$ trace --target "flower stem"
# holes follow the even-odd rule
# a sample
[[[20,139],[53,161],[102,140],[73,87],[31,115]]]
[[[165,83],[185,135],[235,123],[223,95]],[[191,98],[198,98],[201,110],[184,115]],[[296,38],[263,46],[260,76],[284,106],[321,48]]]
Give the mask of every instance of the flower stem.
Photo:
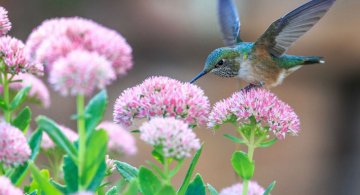
[[[163,173],[165,177],[164,184],[169,184],[171,183],[170,179],[171,180],[169,173],[169,159],[165,158],[163,166]]]
[[[9,95],[9,81],[7,77],[8,77],[7,73],[5,71],[3,75],[4,76],[3,81],[3,88],[4,102],[6,106],[6,109],[4,109],[4,117],[6,122],[9,123],[10,123],[11,119],[11,112],[9,108],[9,104],[10,100]]]
[[[249,160],[252,162],[254,152],[256,145],[255,141],[255,137],[256,125],[251,131],[251,132],[248,144],[247,143],[248,150],[248,154],[247,152]],[[248,192],[248,188],[249,180],[244,180],[243,184],[243,188],[242,195],[247,195]]]
[[[83,171],[84,167],[86,150],[86,137],[85,124],[84,107],[85,103],[85,99],[84,95],[79,95],[81,94],[77,95],[77,125],[79,137],[79,147],[78,160],[79,164],[78,165],[79,169],[78,170],[78,174],[79,178],[82,178]],[[84,185],[83,187],[80,181],[79,184],[79,188],[81,191],[84,187]]]

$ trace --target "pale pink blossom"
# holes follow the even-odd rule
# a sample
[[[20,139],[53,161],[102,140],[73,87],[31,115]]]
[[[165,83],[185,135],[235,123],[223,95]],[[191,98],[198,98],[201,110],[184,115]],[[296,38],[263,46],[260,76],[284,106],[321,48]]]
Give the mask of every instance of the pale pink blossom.
[[[189,83],[185,83],[166,77],[152,77],[147,79],[141,84],[132,88],[126,89],[117,99],[114,108],[114,121],[117,123],[123,124],[128,126],[132,124],[134,119],[138,118],[167,117],[173,117],[184,120],[186,122],[192,125],[205,124],[207,120],[209,109],[209,102],[203,91],[198,87]]]
[[[78,134],[69,128],[62,125],[59,125],[59,127],[63,134],[67,137],[70,142],[73,142],[77,140],[78,138]],[[55,148],[55,144],[46,132],[44,132],[42,136],[41,148],[42,148],[46,150],[50,149]]]
[[[154,118],[147,122],[146,122],[139,128],[141,133],[140,138],[154,147],[161,147],[164,157],[170,158],[181,159],[191,156],[191,151],[200,149],[200,142],[193,131],[190,129],[188,124],[180,120],[173,118]]]
[[[110,121],[105,121],[101,123],[100,123],[98,127],[96,128],[106,130],[109,136],[108,148],[113,151],[121,153],[128,155],[132,155],[136,154],[137,150],[135,140],[132,134],[126,129],[122,126],[118,124],[116,124]]]
[[[0,38],[0,57],[1,57],[3,61],[3,65],[2,65],[5,71],[11,74],[15,74],[28,72],[29,73],[41,75],[43,74],[42,70],[42,65],[40,64],[30,62],[26,57],[24,51],[24,46],[23,42],[15,38],[13,38],[9,36],[3,36],[1,37]]]
[[[209,116],[208,126],[211,128],[222,124],[232,117],[235,117],[239,123],[248,123],[252,115],[256,120],[256,121],[264,127],[269,127],[269,131],[273,132],[278,139],[284,139],[287,134],[296,135],[300,130],[300,122],[298,117],[290,106],[277,98],[274,94],[264,89],[252,89],[248,91],[243,90],[234,94],[229,98],[216,103]]]
[[[108,154],[107,156],[106,154],[105,158],[106,166],[106,171],[109,175],[110,174],[116,169],[115,160],[111,159]]]
[[[27,54],[33,59],[38,62],[46,64],[46,68],[49,72],[52,66],[58,58],[65,57],[70,52],[74,50],[83,50],[97,53],[105,58],[109,61],[117,75],[124,75],[133,66],[132,57],[132,50],[124,38],[117,32],[98,24],[91,20],[78,17],[72,17],[70,18],[57,18],[44,21],[43,23],[32,32],[27,41]]]
[[[86,95],[90,95],[97,88],[101,89],[112,82],[116,77],[114,72],[108,60],[94,52],[89,52],[81,50],[74,50],[65,57],[59,59],[54,63],[54,67],[50,70],[49,81],[52,86],[54,90],[60,92],[62,95],[66,96],[70,94],[74,96],[78,94]]]
[[[8,18],[8,13],[6,9],[0,6],[0,36],[2,36],[6,35],[11,28],[11,23]]]
[[[0,162],[8,166],[16,166],[23,163],[28,160],[31,154],[31,150],[23,133],[17,128],[9,124],[4,122],[0,122]]]
[[[243,188],[243,184],[242,183],[238,183],[224,189],[218,194],[221,195],[241,195],[242,193]],[[247,195],[263,195],[264,191],[265,192],[264,188],[261,187],[257,182],[253,181],[249,181],[248,187],[248,191]]]
[[[0,176],[0,195],[23,195],[23,193],[21,189],[17,188],[11,183],[10,179],[4,176]]]

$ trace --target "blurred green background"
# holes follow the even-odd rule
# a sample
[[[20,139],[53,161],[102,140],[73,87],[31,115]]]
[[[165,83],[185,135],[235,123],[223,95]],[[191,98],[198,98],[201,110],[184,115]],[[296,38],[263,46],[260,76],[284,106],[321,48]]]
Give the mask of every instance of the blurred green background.
[[[260,149],[255,152],[256,170],[254,179],[265,187],[275,179],[277,184],[273,194],[295,195],[338,194],[360,194],[360,40],[360,0],[338,0],[325,17],[312,29],[295,43],[288,53],[299,55],[317,55],[325,57],[327,64],[304,67],[286,79],[284,84],[272,90],[276,94],[295,109],[302,122],[302,130],[298,137],[287,137],[285,141],[280,141],[269,149]],[[164,75],[184,81],[188,81],[201,70],[205,59],[210,51],[223,45],[217,20],[216,0],[107,0],[103,1],[87,0],[78,1],[72,0],[1,0],[0,4],[8,10],[13,27],[10,34],[25,41],[32,29],[48,18],[70,16],[79,16],[92,19],[121,33],[132,47],[135,65],[128,75],[119,79],[108,88],[110,100],[106,118],[112,120],[112,107],[118,95],[125,89],[141,82],[147,77],[155,75]],[[195,130],[205,145],[197,170],[203,175],[205,181],[220,189],[233,184],[239,180],[233,172],[230,163],[230,156],[236,146],[221,135],[234,132],[233,127],[227,126],[214,133],[204,127]],[[235,0],[240,13],[242,38],[247,41],[255,41],[272,22],[306,1],[302,0],[287,1],[283,0]],[[239,80],[220,78],[212,75],[200,79],[197,83],[209,97],[212,104],[219,100],[229,96],[240,87]],[[68,117],[75,112],[74,98],[65,98],[52,91],[52,106],[46,110],[34,106],[35,114],[46,114],[60,123],[75,128],[75,122]],[[145,159],[150,159],[150,147],[138,140],[139,153],[135,156],[121,159],[135,165],[145,164]],[[183,171],[174,179],[174,183],[179,185],[184,174],[185,166]]]

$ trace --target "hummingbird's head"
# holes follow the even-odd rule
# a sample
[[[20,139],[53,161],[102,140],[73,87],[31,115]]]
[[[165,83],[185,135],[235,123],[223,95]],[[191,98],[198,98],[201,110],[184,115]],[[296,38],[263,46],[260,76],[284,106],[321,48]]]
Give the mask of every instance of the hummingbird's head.
[[[236,62],[236,58],[240,55],[239,54],[234,48],[224,47],[222,48],[218,48],[211,52],[207,58],[204,67],[203,71],[201,72],[189,82],[192,83],[201,77],[210,72],[214,73],[216,75],[223,77],[233,77],[237,75],[238,75],[239,68],[239,64],[240,63]]]

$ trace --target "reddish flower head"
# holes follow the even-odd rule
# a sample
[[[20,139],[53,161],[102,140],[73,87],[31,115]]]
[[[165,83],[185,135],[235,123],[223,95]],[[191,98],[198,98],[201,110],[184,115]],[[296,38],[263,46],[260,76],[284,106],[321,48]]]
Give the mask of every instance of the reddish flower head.
[[[249,91],[241,91],[234,94],[229,98],[215,104],[209,118],[208,126],[211,127],[222,124],[233,116],[236,117],[238,122],[249,122],[249,118],[252,116],[260,123],[265,126],[268,126],[270,131],[274,133],[278,139],[284,139],[286,134],[296,135],[300,129],[300,122],[298,117],[291,107],[277,98],[274,94],[264,89],[252,89]]]
[[[106,130],[109,136],[108,148],[113,151],[121,153],[128,155],[132,155],[136,154],[137,150],[134,137],[132,135],[129,131],[120,125],[109,121],[104,121],[96,128],[101,129],[102,129]]]
[[[242,183],[238,183],[224,189],[218,194],[221,195],[241,195],[242,193],[243,188],[243,184]],[[258,183],[254,181],[250,181],[248,185],[248,195],[263,195],[264,191],[265,192],[264,188],[261,187]]]
[[[43,23],[32,32],[27,41],[27,54],[36,61],[45,64],[47,71],[50,71],[57,59],[67,56],[72,50],[82,50],[96,53],[106,59],[111,65],[117,75],[124,75],[133,66],[132,57],[132,49],[121,35],[115,31],[98,24],[91,20],[77,17],[70,18],[57,18],[44,21]]]
[[[15,127],[9,124],[1,121],[0,126],[0,162],[6,164],[4,165],[12,166],[16,166],[25,162],[25,161],[29,159],[31,152],[31,150],[24,135],[20,130]]]
[[[11,23],[8,18],[8,13],[6,9],[0,6],[0,36],[2,36],[6,35],[9,30],[10,32],[11,27]]]
[[[135,118],[169,117],[173,117],[181,119],[190,124],[205,124],[207,119],[209,108],[209,102],[203,91],[198,87],[189,83],[182,83],[176,80],[165,77],[152,77],[145,80],[142,84],[126,90],[120,95],[116,101],[114,108],[114,122],[130,126]]]
[[[4,176],[0,176],[0,195],[22,195],[24,194],[21,189],[15,187],[8,178]]]
[[[70,53],[65,57],[60,58],[54,63],[54,67],[51,69],[49,79],[50,84],[53,86],[54,90],[59,91],[62,95],[66,96],[69,94],[73,96],[79,94],[85,95],[89,95],[97,88],[101,89],[112,82],[116,77],[111,65],[108,60],[94,52],[89,52],[81,50],[75,50]]]
[[[169,158],[182,159],[191,155],[191,150],[196,150],[200,148],[200,142],[199,140],[190,128],[188,124],[180,120],[173,118],[154,118],[148,122],[145,122],[140,128],[141,135],[140,138],[144,141],[150,144],[155,147],[161,147],[163,153],[165,157]]]

